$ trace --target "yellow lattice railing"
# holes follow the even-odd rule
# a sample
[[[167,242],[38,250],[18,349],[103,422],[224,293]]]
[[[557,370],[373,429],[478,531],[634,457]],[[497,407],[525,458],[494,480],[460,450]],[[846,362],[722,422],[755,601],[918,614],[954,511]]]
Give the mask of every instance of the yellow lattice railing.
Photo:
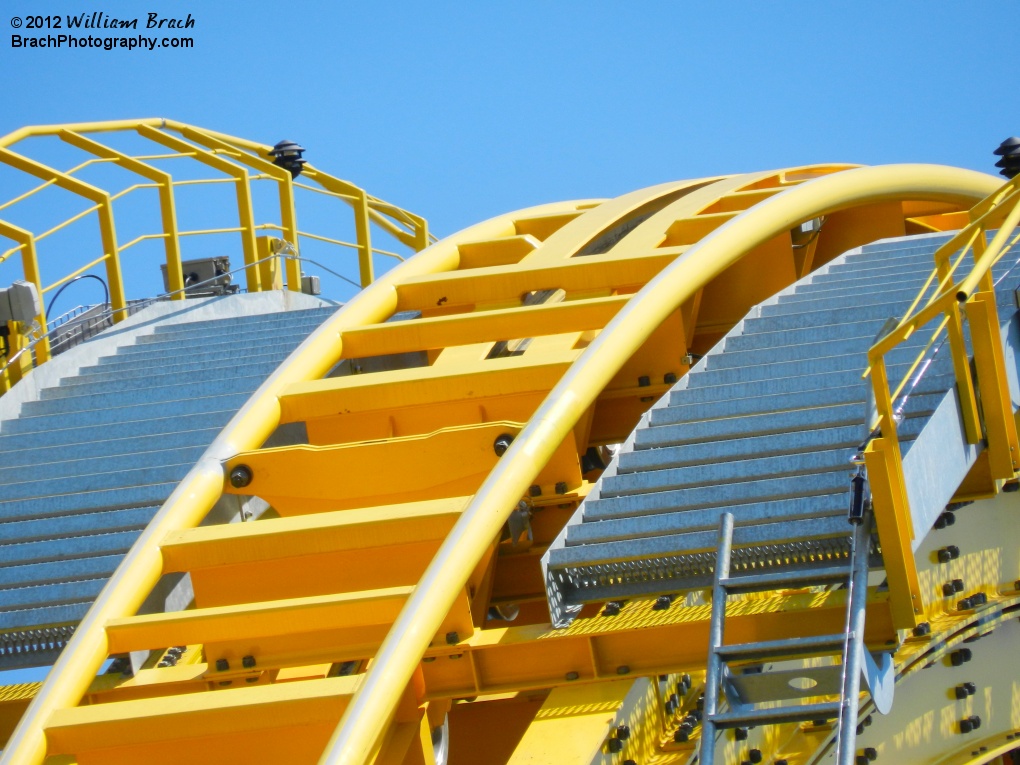
[[[1020,448],[1008,384],[991,268],[1020,240],[1016,230],[1020,217],[1020,179],[1014,179],[977,204],[969,213],[970,223],[934,252],[934,269],[901,320],[871,347],[866,375],[870,374],[875,403],[869,426],[874,437],[869,441],[864,456],[875,501],[890,510],[877,516],[886,529],[881,530],[885,563],[891,586],[910,593],[913,606],[901,615],[901,623],[909,620],[909,611],[919,620],[921,599],[911,543],[916,536],[905,485],[897,423],[909,395],[933,359],[933,351],[945,345],[951,358],[965,435],[970,444],[987,443],[987,465],[981,486],[970,490],[994,495],[1005,481],[1013,480],[1020,465]],[[890,382],[886,357],[895,348],[934,322],[930,335],[895,387]],[[963,261],[973,253],[973,266],[966,268]],[[965,319],[969,329],[968,349]]]
[[[0,288],[20,278],[35,285],[44,303],[34,323],[9,323],[7,341],[0,351],[0,395],[32,367],[48,360],[51,354],[44,297],[84,275],[102,273],[107,284],[109,321],[118,322],[128,315],[129,305],[122,267],[129,252],[145,242],[162,241],[168,286],[167,299],[185,299],[181,242],[230,234],[239,237],[244,287],[249,291],[283,288],[301,291],[301,245],[310,241],[357,252],[358,280],[351,283],[365,287],[374,280],[373,255],[403,260],[402,253],[376,246],[372,233],[381,233],[395,240],[397,250],[419,251],[431,242],[425,219],[375,197],[355,185],[304,164],[298,177],[273,161],[269,146],[163,119],[135,120],[29,127],[0,138],[0,164],[39,183],[0,204],[0,236],[13,241],[13,247],[0,250]],[[178,224],[178,193],[182,188],[227,183],[235,190],[236,208],[221,227],[183,229]],[[330,217],[328,230],[307,231],[298,226],[295,188],[305,197],[340,201],[353,215]],[[136,206],[151,199],[154,189],[159,226],[122,243],[118,240],[115,208],[130,202],[132,225],[143,215]],[[68,192],[86,203],[64,219],[41,230],[25,221],[38,219],[31,206],[54,206],[56,190]],[[87,156],[65,171],[29,155],[47,139],[55,139]],[[47,281],[39,264],[52,254],[66,254],[68,247],[54,244],[57,234],[74,236],[76,260],[65,273]],[[84,178],[111,164],[139,178],[139,182],[111,190]],[[156,149],[135,154],[111,144],[110,135],[119,134],[115,143],[135,142]],[[276,186],[276,202],[268,204],[258,194],[260,182]],[[187,169],[175,175],[163,167],[169,164],[187,161]],[[90,251],[83,243],[93,237],[98,223],[98,247]],[[272,238],[290,247],[269,247]],[[354,230],[345,239],[343,230]]]

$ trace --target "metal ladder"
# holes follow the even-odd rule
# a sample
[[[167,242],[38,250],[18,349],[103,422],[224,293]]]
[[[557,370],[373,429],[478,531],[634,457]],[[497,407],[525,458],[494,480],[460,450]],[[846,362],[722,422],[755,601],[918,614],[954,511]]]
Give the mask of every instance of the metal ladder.
[[[834,566],[804,571],[788,571],[730,577],[733,517],[729,512],[721,516],[713,590],[702,737],[699,754],[699,765],[714,764],[717,731],[770,724],[838,719],[836,765],[854,765],[861,677],[863,673],[878,712],[887,713],[892,701],[893,672],[890,655],[882,654],[878,665],[863,645],[872,520],[870,508],[861,503],[863,512],[854,522],[849,566]],[[729,595],[832,584],[846,584],[849,589],[846,633],[729,645],[723,643],[726,602]],[[832,656],[842,650],[841,665],[744,673],[731,671],[730,662],[761,663],[771,660]],[[836,696],[838,700],[781,705],[770,703],[821,696]],[[855,489],[864,489],[861,480]]]

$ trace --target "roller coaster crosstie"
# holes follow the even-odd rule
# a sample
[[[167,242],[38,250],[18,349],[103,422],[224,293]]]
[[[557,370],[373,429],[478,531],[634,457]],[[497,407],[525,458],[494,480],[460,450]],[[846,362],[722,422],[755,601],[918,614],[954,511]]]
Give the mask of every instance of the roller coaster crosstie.
[[[298,143],[260,144],[166,119],[29,127],[0,141],[0,511],[0,670],[2,764],[237,763],[579,765],[862,765],[871,761],[925,765],[1013,765],[1020,750],[1020,567],[1018,403],[1020,399],[1020,181],[940,165],[816,165],[669,182],[608,199],[575,199],[506,213],[437,241],[423,218],[307,163]],[[999,147],[1006,177],[1020,147]],[[68,307],[99,284],[103,301]]]

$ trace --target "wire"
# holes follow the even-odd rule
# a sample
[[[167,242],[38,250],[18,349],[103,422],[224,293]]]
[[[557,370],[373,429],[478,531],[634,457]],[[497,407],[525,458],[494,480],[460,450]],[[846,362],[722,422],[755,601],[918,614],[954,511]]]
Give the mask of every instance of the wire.
[[[52,307],[55,302],[65,289],[79,280],[88,278],[97,280],[103,285],[104,291],[104,305],[109,304],[110,300],[108,287],[105,281],[97,275],[91,274],[83,274],[72,279],[60,287],[55,295],[51,299],[46,311],[46,316],[50,316]]]

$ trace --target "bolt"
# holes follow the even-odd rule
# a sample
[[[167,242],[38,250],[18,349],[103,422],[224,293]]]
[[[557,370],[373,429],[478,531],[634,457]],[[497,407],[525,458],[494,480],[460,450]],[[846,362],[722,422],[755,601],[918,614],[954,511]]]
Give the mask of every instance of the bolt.
[[[626,740],[630,738],[631,732],[629,726],[625,724],[622,724],[617,727],[616,731],[616,735],[618,739],[622,740]]]
[[[949,597],[953,595],[956,591],[953,586],[952,582],[947,582],[942,585],[942,591],[944,597]]]
[[[972,732],[973,728],[972,722],[968,719],[964,719],[959,721],[959,729],[961,734],[966,734]]]
[[[568,490],[568,487],[566,482],[561,481],[556,483],[555,488],[555,493],[561,495],[566,494]]]
[[[964,583],[962,579],[954,579],[951,583],[955,592],[962,592],[964,589]]]
[[[674,742],[679,743],[686,743],[689,739],[689,733],[681,728],[675,731],[673,738]]]
[[[538,497],[542,495],[542,488],[538,485],[533,485],[529,487],[529,496],[534,497]]]
[[[954,691],[954,695],[957,700],[964,700],[970,695],[964,685],[960,685],[955,687]]]
[[[622,765],[637,765],[636,761],[632,759],[627,759],[623,761]]]
[[[453,631],[446,633],[445,638],[447,645],[456,645],[459,641],[459,636],[456,631]]]
[[[613,616],[618,615],[623,605],[622,601],[610,601],[606,603],[602,613],[603,616]]]
[[[976,684],[972,682],[965,682],[963,685],[964,689],[967,691],[968,695],[974,695],[976,692]]]
[[[971,723],[973,729],[975,730],[981,727],[981,718],[976,715],[972,715],[969,719]]]
[[[763,758],[762,752],[758,749],[751,749],[749,752],[749,761],[755,765],[762,762]]]
[[[235,488],[242,488],[247,486],[253,481],[253,473],[251,468],[243,464],[239,464],[230,471],[229,478],[231,485]]]
[[[217,671],[225,671],[229,670],[229,662],[226,658],[221,658],[216,660],[215,665]]]
[[[459,660],[464,655],[461,653],[457,653],[455,654],[451,654],[449,655],[449,659],[454,660]]]
[[[785,759],[777,759],[774,764],[775,765],[788,765],[788,761]]]
[[[970,598],[964,598],[958,602],[958,609],[962,611],[965,610],[970,610],[974,605]]]
[[[673,600],[673,595],[662,595],[657,598],[651,610],[667,610],[670,606]]]
[[[676,691],[679,696],[685,696],[689,690],[688,686],[684,684],[682,680],[677,682],[676,687]]]
[[[855,756],[855,765],[868,765],[869,762],[864,754],[860,754]]]
[[[748,730],[745,728],[735,728],[733,732],[734,738],[737,741],[742,741],[748,739]]]
[[[256,666],[256,661],[254,656],[250,655],[247,655],[242,658],[242,666],[247,669],[252,668]]]
[[[638,387],[647,387],[651,385],[649,376],[640,376],[638,379]]]
[[[222,681],[219,681],[218,684],[221,687],[226,687],[232,685],[232,681],[226,680]]]
[[[665,374],[663,379],[665,384],[671,385],[677,383],[677,374],[670,372]]]
[[[621,751],[623,747],[623,742],[618,739],[614,738],[610,738],[607,742],[607,748],[610,753],[617,753]]]
[[[971,650],[966,648],[962,648],[950,653],[951,666],[959,666],[973,659]]]
[[[867,727],[872,725],[873,721],[872,715],[868,714],[864,720],[864,725]]]
[[[691,677],[687,672],[681,675],[680,681],[689,688],[691,687],[692,681]]]
[[[497,457],[501,457],[508,450],[514,439],[513,435],[504,433],[498,436],[495,440],[493,446],[494,451]]]
[[[565,674],[565,679],[568,681],[573,681],[579,679],[579,673],[575,671],[571,671]]]
[[[627,665],[621,665],[616,668],[616,673],[619,675],[627,675],[630,671],[630,667]]]
[[[246,683],[253,683],[258,682],[259,677],[248,677],[245,679]]]
[[[877,750],[872,747],[868,747],[863,750],[863,752],[868,761],[871,762],[876,760],[878,756]]]

